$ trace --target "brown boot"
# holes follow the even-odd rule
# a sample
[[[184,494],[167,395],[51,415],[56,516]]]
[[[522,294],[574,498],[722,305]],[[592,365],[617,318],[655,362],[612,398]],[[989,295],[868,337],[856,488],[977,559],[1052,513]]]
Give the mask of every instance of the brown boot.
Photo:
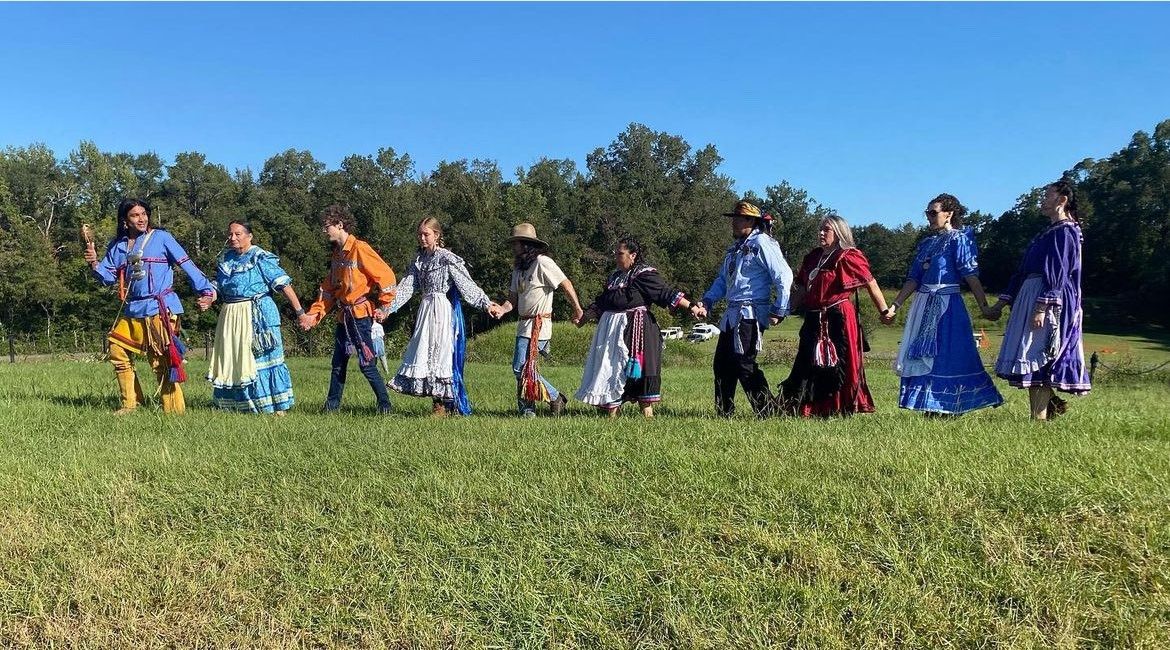
[[[136,375],[133,363],[127,350],[119,345],[110,345],[109,362],[113,365],[120,394],[121,407],[117,413],[122,414],[131,412],[139,405],[145,402],[142,388]]]
[[[116,377],[119,388],[121,403],[121,407],[116,413],[123,414],[134,411],[138,405],[144,402],[144,398],[142,390],[135,373],[132,369],[128,371],[120,371],[116,373]]]
[[[152,364],[159,386],[159,394],[163,412],[171,414],[183,414],[185,410],[185,401],[181,384],[171,382],[169,378],[169,367],[159,358],[152,358]]]
[[[447,410],[444,404],[437,401],[433,403],[432,418],[443,418],[447,416]]]

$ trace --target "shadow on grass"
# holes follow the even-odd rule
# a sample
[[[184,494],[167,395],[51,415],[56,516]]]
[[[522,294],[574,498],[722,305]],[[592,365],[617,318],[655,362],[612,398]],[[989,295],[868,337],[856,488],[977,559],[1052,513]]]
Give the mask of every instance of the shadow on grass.
[[[1099,334],[1119,337],[1163,351],[1170,352],[1170,329],[1141,319],[1134,315],[1122,300],[1099,298],[1084,298],[1084,309],[1085,333],[1090,334]]]
[[[90,395],[27,395],[32,399],[41,399],[57,405],[78,409],[90,409],[104,411],[112,411],[120,408],[120,402],[117,397],[105,395],[88,394]]]
[[[348,416],[428,420],[432,419],[429,400],[426,404],[400,400],[394,400],[392,412],[382,415],[374,404],[343,405],[336,411],[326,412],[320,402],[299,401],[290,413],[319,417]],[[73,409],[112,412],[120,408],[120,398],[115,393],[63,394],[47,394],[42,391],[16,388],[7,391],[7,397],[16,400],[39,401]],[[554,423],[565,417],[607,419],[606,412],[582,404],[570,403],[563,416],[553,416],[545,404],[538,405],[536,420]],[[714,410],[697,406],[689,407],[671,404],[655,406],[655,418],[687,418],[710,419],[715,418]],[[474,405],[471,416],[447,415],[448,418],[472,417],[514,419],[522,419],[514,407],[482,406]],[[186,412],[231,413],[237,412],[219,409],[201,399],[193,401],[187,398]],[[617,420],[642,419],[639,409],[636,404],[625,404],[619,412]],[[737,409],[734,419],[756,420],[749,407]],[[142,407],[146,409],[157,409],[161,403],[149,396]]]

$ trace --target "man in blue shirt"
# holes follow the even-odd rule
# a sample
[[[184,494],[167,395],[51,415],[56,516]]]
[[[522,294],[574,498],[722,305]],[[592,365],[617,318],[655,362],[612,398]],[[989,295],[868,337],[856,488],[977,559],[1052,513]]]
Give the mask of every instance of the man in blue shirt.
[[[96,279],[105,286],[117,284],[123,304],[123,310],[108,334],[109,360],[114,367],[121,395],[121,407],[116,414],[130,414],[145,398],[135,372],[131,354],[145,355],[155,373],[164,413],[182,413],[186,408],[180,383],[185,379],[182,354],[178,345],[179,316],[185,310],[173,289],[174,267],[179,267],[186,273],[194,290],[200,294],[199,309],[207,309],[216,297],[216,290],[170,233],[150,224],[151,208],[146,201],[126,198],[118,206],[118,230],[100,262],[92,242],[88,243],[84,255]]]
[[[768,233],[769,223],[758,207],[748,201],[739,201],[733,212],[727,213],[735,242],[727,251],[718,274],[700,302],[692,305],[691,312],[698,318],[705,318],[710,308],[721,299],[726,299],[729,304],[719,323],[720,334],[713,363],[717,415],[728,417],[734,414],[734,400],[737,382],[741,383],[757,416],[764,417],[770,414],[772,397],[766,378],[756,362],[757,353],[762,347],[762,333],[768,326],[779,324],[789,313],[788,301],[793,275],[778,244]]]

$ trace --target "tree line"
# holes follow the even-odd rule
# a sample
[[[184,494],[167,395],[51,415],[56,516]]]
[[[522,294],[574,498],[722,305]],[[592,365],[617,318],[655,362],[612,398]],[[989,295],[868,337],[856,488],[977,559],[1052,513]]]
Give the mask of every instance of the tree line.
[[[117,299],[91,279],[77,239],[81,223],[93,224],[103,242],[115,233],[115,207],[123,196],[150,200],[157,223],[173,232],[204,271],[211,276],[230,220],[244,218],[254,227],[255,243],[278,254],[301,298],[312,301],[327,265],[328,248],[318,222],[319,211],[332,202],[349,205],[357,220],[357,235],[370,242],[397,271],[404,271],[416,250],[414,227],[423,216],[435,216],[444,224],[449,247],[468,261],[473,276],[492,297],[505,296],[512,263],[506,238],[515,222],[530,221],[587,302],[613,267],[611,250],[617,237],[630,234],[644,243],[649,261],[688,295],[702,295],[732,238],[720,214],[743,197],[778,217],[774,235],[794,268],[815,243],[820,220],[834,210],[784,180],[741,197],[733,191],[734,180],[718,171],[722,160],[714,144],[695,149],[681,137],[632,123],[608,145],[588,153],[583,171],[572,160],[544,159],[507,177],[495,162],[481,159],[444,162],[422,173],[408,154],[384,147],[372,155],[349,155],[332,171],[309,152],[291,149],[268,159],[258,174],[249,168],[232,171],[197,152],[181,152],[169,163],[154,153],[110,153],[85,140],[62,159],[40,143],[0,151],[0,319],[5,332],[104,331],[117,313]],[[1137,132],[1127,146],[1102,160],[1085,159],[1023,191],[1013,208],[996,217],[976,210],[966,220],[978,233],[983,283],[992,291],[1005,286],[1030,238],[1046,223],[1038,208],[1041,185],[1064,174],[1077,184],[1084,235],[1085,294],[1120,300],[1136,318],[1170,324],[1170,306],[1160,298],[1170,287],[1170,119],[1149,133]],[[899,227],[853,224],[856,238],[883,286],[898,286],[925,227],[918,214]],[[187,311],[186,328],[206,331],[214,328],[214,314]],[[478,330],[492,326],[486,317],[472,318]],[[409,314],[392,322],[392,327],[412,322]],[[960,189],[940,187],[961,197]]]

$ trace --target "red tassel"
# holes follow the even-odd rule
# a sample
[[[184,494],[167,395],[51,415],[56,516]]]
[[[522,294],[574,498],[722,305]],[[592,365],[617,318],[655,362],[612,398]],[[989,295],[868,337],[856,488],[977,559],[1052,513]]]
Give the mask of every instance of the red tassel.
[[[187,375],[183,363],[183,358],[176,345],[172,344],[169,348],[170,382],[175,383],[181,383],[187,381]]]
[[[821,330],[820,335],[816,344],[814,356],[814,364],[818,367],[828,368],[838,365],[839,359],[836,348],[829,336],[827,320],[822,313]]]
[[[544,314],[538,314],[533,317],[533,324],[529,339],[528,354],[522,369],[521,378],[521,398],[527,402],[549,401],[548,391],[541,382],[537,381],[537,365],[539,354],[539,336],[542,326]]]

